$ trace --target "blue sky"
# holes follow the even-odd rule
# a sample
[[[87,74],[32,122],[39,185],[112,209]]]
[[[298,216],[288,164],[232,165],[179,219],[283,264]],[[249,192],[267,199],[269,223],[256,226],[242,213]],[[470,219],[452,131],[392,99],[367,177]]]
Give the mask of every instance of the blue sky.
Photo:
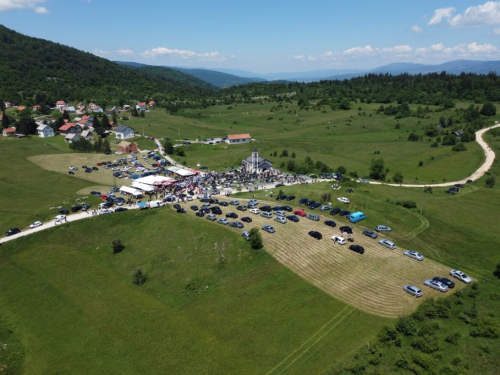
[[[324,69],[366,69],[396,62],[410,62],[431,64],[460,59],[483,60],[500,60],[500,1],[440,0],[399,1],[349,0],[340,1],[326,0],[298,1],[294,0],[253,0],[249,1],[227,0],[156,0],[142,1],[120,0],[0,0],[0,23],[17,32],[67,45],[111,60],[132,61],[155,65],[193,67],[242,69],[258,73],[305,71]]]

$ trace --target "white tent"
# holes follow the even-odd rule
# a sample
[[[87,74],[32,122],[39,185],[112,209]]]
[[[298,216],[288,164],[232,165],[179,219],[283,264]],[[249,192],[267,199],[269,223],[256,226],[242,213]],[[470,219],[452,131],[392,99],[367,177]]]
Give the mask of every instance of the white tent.
[[[160,183],[167,182],[175,179],[172,178],[163,176],[155,176],[151,175],[149,176],[143,177],[133,180],[136,182],[145,184],[149,185],[153,185],[158,182]]]
[[[184,169],[180,169],[173,173],[175,173],[180,176],[185,177],[192,176],[196,174],[188,170]]]
[[[129,194],[135,196],[137,196],[142,195],[142,191],[132,188],[128,186],[123,186],[120,188],[120,192],[123,193]]]
[[[155,187],[142,183],[134,181],[133,181],[131,185],[134,188],[139,189],[146,192],[153,192],[155,191]]]

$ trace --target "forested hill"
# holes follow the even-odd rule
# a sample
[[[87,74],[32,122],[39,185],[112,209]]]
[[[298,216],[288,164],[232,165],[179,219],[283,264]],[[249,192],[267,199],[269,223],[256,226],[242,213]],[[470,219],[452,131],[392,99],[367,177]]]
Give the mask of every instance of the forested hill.
[[[107,100],[142,100],[153,99],[159,101],[201,97],[208,94],[217,88],[189,75],[173,70],[170,76],[152,74],[133,68],[122,66],[110,61],[82,51],[45,40],[26,36],[0,25],[0,98],[22,104],[31,104],[36,95],[44,97],[47,103],[62,99],[67,101],[96,99],[101,103]]]

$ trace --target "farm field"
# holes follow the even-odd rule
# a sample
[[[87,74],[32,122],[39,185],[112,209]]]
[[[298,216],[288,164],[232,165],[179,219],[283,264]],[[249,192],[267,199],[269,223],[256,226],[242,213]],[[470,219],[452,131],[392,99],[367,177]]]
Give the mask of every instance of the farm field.
[[[361,103],[353,105],[356,109],[341,111],[300,110],[296,104],[287,104],[280,108],[274,103],[258,104],[240,104],[232,106],[214,106],[201,110],[185,110],[185,114],[173,116],[158,108],[146,114],[146,118],[133,118],[125,123],[139,131],[144,127],[146,135],[161,138],[168,137],[175,141],[202,139],[210,137],[222,137],[228,134],[250,133],[257,142],[239,145],[220,144],[211,146],[195,144],[183,146],[187,156],[175,158],[191,167],[202,164],[213,170],[224,170],[241,164],[241,160],[249,156],[253,148],[257,148],[262,156],[272,161],[277,168],[290,158],[279,158],[285,148],[290,156],[293,150],[296,154],[296,163],[302,163],[307,155],[315,161],[321,161],[333,168],[344,166],[350,172],[355,171],[361,175],[367,175],[371,159],[382,157],[390,170],[389,179],[395,171],[402,171],[406,182],[426,183],[458,180],[471,174],[484,160],[483,152],[475,142],[467,143],[467,152],[452,152],[450,147],[442,146],[431,148],[427,136],[420,142],[411,142],[406,139],[411,132],[424,136],[424,128],[429,124],[437,124],[440,117],[453,115],[454,110],[431,113],[429,118],[409,118],[399,119],[376,112],[380,105]],[[420,160],[425,164],[419,168]],[[278,156],[272,156],[276,150]],[[461,102],[458,107],[466,105]]]

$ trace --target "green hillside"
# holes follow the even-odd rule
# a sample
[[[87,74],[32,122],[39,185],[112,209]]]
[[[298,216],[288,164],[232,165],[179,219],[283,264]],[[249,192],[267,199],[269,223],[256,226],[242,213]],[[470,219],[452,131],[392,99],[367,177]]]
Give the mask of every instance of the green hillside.
[[[172,99],[198,97],[216,88],[187,75],[173,70],[169,76],[161,76],[119,65],[113,62],[79,50],[45,40],[26,36],[0,25],[0,99],[29,105],[44,102],[51,103],[59,99],[70,101],[98,98],[101,103],[106,100],[145,100],[149,98],[159,98]]]
[[[266,80],[258,78],[254,78],[240,77],[235,75],[204,69],[191,69],[179,68],[175,67],[171,69],[173,69],[193,76],[218,87],[227,87],[265,81]]]

